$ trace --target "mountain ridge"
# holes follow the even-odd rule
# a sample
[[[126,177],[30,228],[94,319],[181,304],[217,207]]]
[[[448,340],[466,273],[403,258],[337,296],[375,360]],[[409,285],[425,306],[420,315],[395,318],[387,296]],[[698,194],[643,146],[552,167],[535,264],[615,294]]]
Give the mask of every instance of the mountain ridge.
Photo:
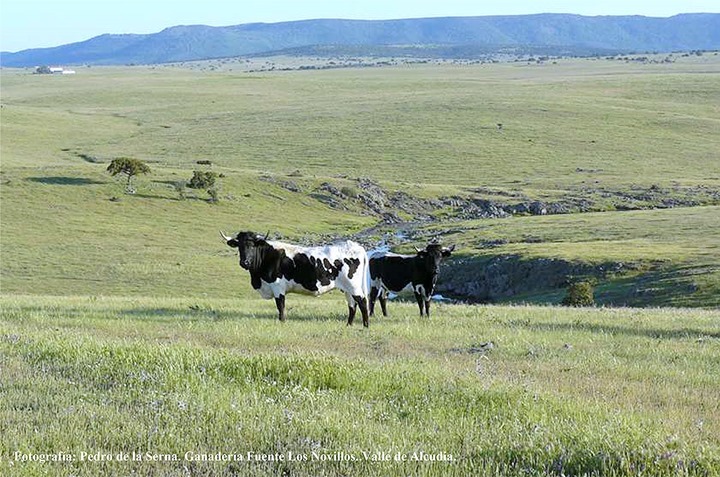
[[[589,16],[545,13],[532,15],[457,17],[443,17],[382,20],[314,19],[273,23],[250,23],[218,27],[202,25],[176,25],[151,34],[103,34],[84,41],[47,48],[28,49],[17,52],[1,52],[0,63],[3,67],[30,67],[44,64],[93,65],[149,64],[251,55],[326,45],[343,46],[441,45],[446,46],[536,46],[596,50],[602,54],[612,51],[616,53],[720,49],[720,13],[687,13],[664,18],[639,16]]]

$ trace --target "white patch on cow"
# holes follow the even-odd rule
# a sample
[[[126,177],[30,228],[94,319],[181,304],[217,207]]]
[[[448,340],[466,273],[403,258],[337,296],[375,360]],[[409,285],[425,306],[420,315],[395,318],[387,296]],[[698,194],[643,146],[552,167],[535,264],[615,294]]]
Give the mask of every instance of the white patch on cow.
[[[261,279],[261,287],[258,291],[264,299],[276,298],[282,295],[286,295],[289,293],[295,293],[316,296],[327,292],[336,287],[333,281],[328,285],[324,286],[319,283],[316,283],[318,290],[309,290],[293,280],[288,280],[285,278],[278,278],[275,282],[269,283]]]
[[[286,243],[277,241],[267,241],[267,243],[276,249],[280,250],[280,249],[284,250],[286,254],[289,258],[293,258],[298,252],[302,252],[309,249],[300,246]]]
[[[424,285],[420,284],[419,284],[414,287],[414,292],[420,295],[425,299],[426,299],[426,291]]]
[[[263,299],[267,299],[276,298],[285,293],[284,292],[284,287],[282,282],[287,282],[283,279],[279,279],[272,283],[269,283],[261,279],[261,286],[258,291]]]

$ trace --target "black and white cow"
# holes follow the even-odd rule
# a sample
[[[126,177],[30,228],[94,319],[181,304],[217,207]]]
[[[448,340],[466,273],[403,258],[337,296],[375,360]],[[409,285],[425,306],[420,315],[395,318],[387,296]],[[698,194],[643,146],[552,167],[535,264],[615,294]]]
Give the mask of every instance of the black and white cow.
[[[367,292],[368,274],[368,260],[366,250],[360,245],[351,241],[347,241],[324,246],[305,247],[274,241],[268,241],[267,236],[263,237],[251,232],[240,232],[233,238],[221,233],[228,246],[238,249],[240,266],[250,272],[252,286],[266,300],[274,297],[281,321],[285,321],[285,297],[287,293],[303,293],[317,296],[336,288],[345,293],[349,310],[348,325],[352,324],[359,304],[364,326],[369,327]]]
[[[387,296],[389,292],[413,291],[419,307],[421,317],[424,313],[429,317],[430,302],[437,279],[439,266],[443,258],[450,256],[455,247],[446,248],[437,243],[429,243],[424,250],[416,249],[417,255],[402,255],[385,252],[371,254],[369,264],[371,281],[370,304],[370,315],[374,314],[375,301],[379,299],[382,309],[383,315],[387,317]]]

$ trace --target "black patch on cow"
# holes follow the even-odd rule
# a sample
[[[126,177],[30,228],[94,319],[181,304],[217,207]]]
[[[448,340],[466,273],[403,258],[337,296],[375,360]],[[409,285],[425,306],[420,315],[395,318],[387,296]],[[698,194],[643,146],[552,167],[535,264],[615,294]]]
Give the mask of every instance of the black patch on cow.
[[[291,279],[309,291],[318,291],[317,284],[315,277],[315,268],[306,254],[297,254],[291,259],[287,257],[287,263],[284,264],[282,268],[282,275],[287,279]]]
[[[314,273],[314,279],[323,286],[329,285],[332,281],[336,279],[343,265],[340,260],[336,260],[332,263],[326,258],[321,259],[311,256],[310,256],[309,260],[313,267]],[[317,290],[317,285],[315,284],[315,290]],[[305,254],[298,254],[297,257]]]
[[[399,292],[409,284],[422,283],[422,276],[416,268],[415,257],[383,256],[385,257],[370,258],[369,265],[370,272],[372,280],[381,279],[385,287],[394,292]]]
[[[261,278],[259,273],[255,273],[251,272],[251,285],[255,290],[259,290],[261,287]]]
[[[354,274],[357,270],[360,265],[360,259],[356,258],[343,258],[345,259],[343,261],[347,264],[349,268],[348,272],[348,276],[351,280],[352,279]]]

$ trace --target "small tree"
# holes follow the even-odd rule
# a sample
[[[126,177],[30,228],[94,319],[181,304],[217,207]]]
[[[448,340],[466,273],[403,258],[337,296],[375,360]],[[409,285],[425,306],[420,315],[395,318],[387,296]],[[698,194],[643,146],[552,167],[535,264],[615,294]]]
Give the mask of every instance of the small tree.
[[[566,296],[562,301],[561,304],[565,306],[572,306],[577,307],[590,306],[594,306],[594,293],[592,284],[587,281],[579,281],[569,285]]]
[[[188,183],[187,187],[195,189],[207,189],[212,188],[215,184],[218,174],[214,172],[210,171],[201,171],[195,170],[193,172],[193,176]]]
[[[144,162],[137,159],[123,157],[112,160],[107,170],[113,177],[119,174],[125,174],[127,177],[126,187],[125,189],[127,194],[134,194],[135,190],[132,186],[131,181],[134,176],[141,174],[146,174],[150,172],[150,168]]]

